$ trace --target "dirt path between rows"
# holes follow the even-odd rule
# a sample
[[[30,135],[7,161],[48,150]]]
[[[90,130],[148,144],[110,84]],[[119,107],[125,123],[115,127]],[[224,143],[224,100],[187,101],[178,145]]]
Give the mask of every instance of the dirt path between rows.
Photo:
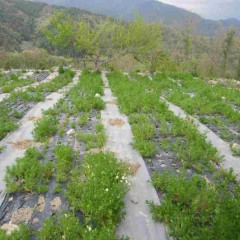
[[[119,236],[124,236],[128,237],[132,240],[160,240],[168,239],[164,225],[153,220],[146,201],[151,201],[156,204],[160,204],[157,193],[149,181],[150,181],[150,176],[143,159],[137,151],[133,150],[131,144],[133,140],[133,137],[127,116],[120,113],[116,101],[108,84],[108,81],[104,72],[102,74],[104,85],[104,95],[103,99],[106,104],[106,108],[101,113],[102,122],[105,127],[107,135],[107,144],[106,148],[115,153],[118,158],[129,162],[133,170],[133,175],[130,180],[131,184],[130,189],[125,198],[126,210],[126,216],[118,228],[117,232]]]

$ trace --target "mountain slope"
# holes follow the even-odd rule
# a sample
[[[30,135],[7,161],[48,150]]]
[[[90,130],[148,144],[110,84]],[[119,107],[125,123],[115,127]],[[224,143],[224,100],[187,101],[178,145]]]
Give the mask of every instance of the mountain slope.
[[[209,20],[203,18],[196,14],[180,8],[167,4],[162,3],[158,1],[152,0],[92,0],[88,1],[84,0],[32,0],[36,2],[38,1],[69,7],[76,7],[94,12],[112,16],[125,19],[132,19],[136,12],[140,12],[143,17],[148,21],[157,21],[164,24],[180,28],[185,28],[190,25],[191,29],[192,29],[194,34],[198,35],[202,35],[211,36],[216,34],[216,32],[222,31],[226,31],[226,28],[233,27],[239,30],[240,28],[240,21],[233,19],[223,20],[219,21]]]
[[[64,11],[74,17],[79,17],[83,15],[89,15],[93,17],[98,17],[103,18],[103,16],[95,15],[87,11],[75,8],[65,8],[57,6],[51,6],[44,3],[30,2],[22,0],[0,0],[0,50],[3,49],[10,51],[16,50],[20,50],[23,42],[30,42],[35,46],[47,48],[49,51],[50,45],[41,32],[39,28],[44,25],[50,15],[54,12],[58,10]]]

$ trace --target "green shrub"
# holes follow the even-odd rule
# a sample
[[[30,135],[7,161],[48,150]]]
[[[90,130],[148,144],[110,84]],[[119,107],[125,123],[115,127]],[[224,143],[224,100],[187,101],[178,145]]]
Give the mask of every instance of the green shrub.
[[[52,115],[48,115],[44,114],[42,119],[41,119],[35,123],[35,127],[33,131],[33,135],[35,140],[40,142],[44,142],[56,132],[58,127],[58,120],[56,116]]]
[[[225,178],[223,175],[210,184],[209,184],[203,179],[197,176],[194,176],[188,179],[183,176],[177,176],[166,171],[164,174],[160,175],[156,173],[153,178],[153,185],[159,190],[164,193],[164,198],[160,206],[151,204],[151,209],[154,219],[165,223],[170,227],[171,235],[179,239],[240,239],[240,234],[239,228],[240,224],[240,189],[239,185],[234,184],[235,180],[231,177]],[[232,173],[227,173],[228,175]]]
[[[67,196],[73,208],[82,211],[85,215],[87,224],[94,223],[97,227],[111,226],[111,229],[117,226],[124,214],[124,197],[128,188],[127,173],[126,167],[122,163],[117,161],[113,155],[109,153],[89,154],[85,155],[85,159],[81,168],[82,169],[75,169],[72,174],[71,180],[68,185],[67,190]]]
[[[63,215],[57,215],[53,216],[46,220],[45,219],[42,229],[38,233],[38,240],[52,240],[54,235],[54,240],[82,240],[116,240],[116,235],[113,228],[106,226],[99,227],[93,228],[89,225],[85,225],[84,223],[79,222],[78,218],[71,213],[63,213]]]
[[[3,116],[2,118],[0,115],[0,123],[1,121],[0,130],[0,139],[3,139],[7,134],[7,133],[16,129],[18,125],[7,117]]]
[[[86,150],[89,150],[93,148],[102,148],[104,145],[106,141],[106,135],[104,130],[104,126],[101,124],[97,124],[95,127],[95,132],[93,134],[89,134],[77,133],[77,135],[76,135],[79,141],[84,141],[82,142],[86,143]]]
[[[53,167],[51,162],[47,162],[39,159],[43,157],[36,148],[31,148],[26,151],[25,156],[21,158],[17,158],[15,165],[8,167],[6,172],[5,179],[6,184],[8,193],[17,192],[34,192],[32,191],[42,192],[46,191],[46,185],[51,177],[52,175],[52,169]]]
[[[144,124],[139,123],[141,124],[137,123],[139,124],[132,124],[132,126],[131,127],[135,138],[141,140],[147,140],[152,139],[155,133],[155,128],[152,124],[148,123],[142,123]]]
[[[69,174],[70,171],[72,166],[72,162],[75,158],[76,154],[72,148],[71,146],[67,145],[58,144],[54,149],[54,153],[56,161],[56,172],[55,174],[57,182],[64,182],[68,180]]]
[[[38,240],[53,240],[51,239],[58,240],[63,240],[61,239],[70,240],[78,240],[82,239],[82,226],[79,221],[78,218],[74,217],[74,215],[70,213],[64,213],[61,215],[57,215],[53,216],[46,220],[44,222],[42,229],[39,230],[38,235]]]
[[[11,234],[12,235],[8,235],[5,230],[0,229],[0,239],[3,240],[27,240],[31,239],[32,235],[32,231],[26,226],[22,225],[20,225],[18,230],[13,231]]]
[[[63,66],[61,64],[58,69],[58,73],[60,74],[64,74],[65,71],[64,70]]]
[[[156,144],[154,142],[147,140],[135,140],[134,145],[134,146],[140,153],[143,157],[152,157],[156,154],[157,150]]]

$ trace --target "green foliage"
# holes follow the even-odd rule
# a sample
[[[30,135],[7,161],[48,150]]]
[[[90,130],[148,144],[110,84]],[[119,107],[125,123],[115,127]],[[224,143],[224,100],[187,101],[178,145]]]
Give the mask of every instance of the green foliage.
[[[2,115],[1,117],[0,115],[0,120],[1,124],[0,129],[0,139],[3,139],[7,134],[8,133],[11,131],[15,130],[16,129],[18,125],[13,121],[11,120],[6,116]]]
[[[74,239],[78,240],[82,239],[82,226],[78,219],[73,214],[69,213],[64,213],[61,215],[57,215],[53,216],[45,221],[43,225],[42,229],[39,230],[38,235],[38,239],[41,240],[49,240],[53,239],[53,235],[55,240],[60,240],[64,239],[69,240]]]
[[[221,178],[216,179],[216,181],[208,185],[206,181],[197,176],[193,176],[189,180],[182,176],[176,176],[166,171],[164,174],[160,175],[156,173],[153,178],[153,183],[156,188],[165,194],[164,200],[162,202],[160,207],[151,203],[151,209],[154,219],[168,224],[171,232],[171,235],[179,239],[239,239],[239,231],[237,230],[240,223],[239,217],[240,211],[240,190],[239,185],[232,183],[232,177],[230,181],[222,176]],[[223,188],[222,186],[227,186],[227,188]]]
[[[239,58],[237,66],[236,75],[236,79],[240,81],[240,58]]]
[[[85,125],[86,124],[89,117],[89,113],[84,113],[84,114],[80,116],[78,123],[81,125]]]
[[[18,230],[13,231],[11,234],[12,235],[8,235],[4,230],[0,229],[0,239],[5,240],[28,240],[32,237],[32,233],[31,230],[29,230],[27,226],[21,225],[20,225]]]
[[[29,78],[25,79],[23,79],[19,77],[15,76],[16,77],[12,78],[12,81],[10,81],[5,85],[2,86],[2,92],[4,93],[8,93],[12,92],[15,88],[19,87],[23,87],[24,86],[29,85],[34,82],[33,80]]]
[[[82,75],[81,76],[81,80],[77,85],[77,87],[70,91],[70,98],[71,102],[74,106],[74,110],[88,112],[93,109],[100,110],[104,109],[105,105],[103,101],[100,97],[96,97],[96,94],[103,95],[103,88],[102,86],[103,84],[101,76],[99,73],[91,73],[87,71],[83,71]],[[79,93],[80,95],[82,97],[79,97]]]
[[[209,124],[215,127],[218,131],[218,135],[229,142],[233,142],[235,137],[229,129],[234,125],[236,126],[240,126],[240,116],[239,112],[234,110],[232,106],[238,106],[240,100],[239,89],[234,89],[228,88],[218,85],[212,86],[204,81],[200,78],[195,78],[195,79],[188,74],[170,74],[171,78],[181,80],[181,86],[180,88],[177,82],[173,82],[168,79],[162,78],[160,74],[157,74],[154,78],[154,80],[158,81],[164,92],[168,100],[179,106],[189,114],[194,115],[204,124]],[[195,93],[192,97],[187,93]],[[173,91],[168,91],[170,87]]]
[[[140,139],[138,138],[146,140],[152,139],[155,133],[155,128],[152,124],[144,122],[145,123],[140,123],[132,124],[132,130],[135,137],[135,138]]]
[[[44,113],[43,118],[34,123],[35,127],[33,131],[33,135],[35,140],[40,142],[44,142],[56,132],[58,127],[58,120],[56,116],[49,115]]]
[[[228,62],[229,54],[231,49],[234,42],[234,40],[235,30],[232,29],[227,32],[226,37],[224,41],[223,50],[223,76],[225,76]]]
[[[74,46],[75,50],[77,50],[82,58],[91,59],[95,67],[95,71],[98,71],[101,66],[110,62],[122,54],[131,53],[138,58],[144,58],[144,56],[147,52],[155,50],[161,42],[161,37],[159,24],[148,24],[138,15],[134,22],[124,23],[122,21],[108,18],[99,22],[93,21],[74,21],[71,17],[66,15],[62,12],[57,12],[50,20],[50,25],[46,28],[45,33],[49,41],[53,44],[60,47]]]
[[[64,74],[65,71],[64,70],[63,66],[61,65],[60,64],[58,71],[59,74]]]
[[[117,96],[120,107],[123,112],[129,115],[129,121],[131,125],[134,137],[134,147],[140,152],[142,156],[147,158],[152,157],[157,153],[158,148],[158,144],[161,145],[161,148],[171,150],[181,163],[184,168],[192,167],[201,172],[207,169],[209,171],[213,171],[213,164],[221,160],[217,153],[217,150],[211,146],[211,144],[206,141],[206,137],[198,132],[197,127],[190,121],[181,119],[173,114],[168,108],[166,104],[159,101],[159,95],[165,91],[169,91],[170,87],[174,90],[178,87],[177,83],[170,81],[166,73],[156,75],[152,81],[145,77],[142,77],[136,74],[130,76],[130,78],[116,72],[108,74],[109,81],[115,95]],[[185,75],[183,74],[178,76],[187,80],[184,81],[193,81],[191,75]],[[161,139],[163,135],[167,139],[165,140]],[[157,137],[157,133],[161,134],[161,136]],[[174,91],[170,91],[171,94],[176,92]],[[196,106],[194,103],[191,107]]]
[[[136,139],[134,143],[134,147],[139,151],[142,156],[148,158],[148,157],[152,157],[156,154],[157,150],[156,144],[154,142],[147,140],[140,140]]]
[[[58,144],[54,149],[54,154],[56,161],[56,167],[55,165],[56,170],[56,174],[55,174],[57,183],[58,182],[63,182],[67,181],[68,177],[69,177],[69,173],[72,167],[72,163],[76,156],[76,154],[72,148],[71,146],[67,145]]]
[[[81,210],[85,215],[86,219],[86,223],[91,225],[92,229],[106,227],[111,234],[114,230],[124,214],[123,207],[124,209],[124,197],[126,193],[128,184],[127,177],[127,172],[125,166],[120,162],[118,162],[112,154],[100,152],[96,154],[86,154],[85,159],[81,168],[73,170],[71,180],[68,185],[67,190],[67,195],[72,207],[76,210]]]
[[[18,192],[42,192],[46,191],[46,185],[51,177],[52,175],[52,163],[42,160],[42,154],[38,152],[37,148],[31,148],[26,151],[24,158],[16,158],[16,164],[7,168],[5,177],[5,181],[7,186],[7,193]]]
[[[53,235],[55,240],[62,240],[63,238],[66,240],[73,240],[71,239],[80,240],[96,240],[94,239],[103,240],[116,240],[116,237],[114,231],[107,226],[104,226],[92,229],[92,227],[91,226],[82,224],[72,213],[66,213],[62,215],[57,215],[53,216],[45,221],[43,227],[38,233],[38,239],[41,240],[51,240]]]
[[[92,134],[87,134],[79,133],[77,134],[77,138],[81,141],[83,141],[86,145],[86,150],[89,150],[93,148],[102,148],[104,145],[106,141],[106,135],[104,130],[104,126],[101,124],[97,124],[95,127],[95,132]]]
[[[50,29],[46,28],[44,31],[45,34],[49,40],[53,45],[58,45],[64,47],[68,47],[72,42],[73,44],[73,32],[75,27],[75,23],[72,21],[71,17],[66,15],[62,12],[56,12],[50,19],[50,23],[54,28],[54,33],[51,32]]]
[[[3,151],[4,153],[5,148],[7,147],[5,146],[0,146],[0,155]]]

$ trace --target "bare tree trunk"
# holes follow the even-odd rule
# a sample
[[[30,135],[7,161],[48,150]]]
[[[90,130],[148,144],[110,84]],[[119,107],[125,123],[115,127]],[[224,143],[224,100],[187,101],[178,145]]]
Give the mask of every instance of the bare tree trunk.
[[[101,64],[100,57],[98,56],[93,56],[94,67],[94,71],[96,72],[100,70]]]

